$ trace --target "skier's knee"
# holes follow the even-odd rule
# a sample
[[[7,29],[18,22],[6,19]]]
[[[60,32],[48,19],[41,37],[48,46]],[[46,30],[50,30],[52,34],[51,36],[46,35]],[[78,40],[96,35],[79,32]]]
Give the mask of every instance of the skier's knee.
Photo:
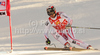
[[[72,43],[76,44],[76,41],[74,40],[73,39]]]

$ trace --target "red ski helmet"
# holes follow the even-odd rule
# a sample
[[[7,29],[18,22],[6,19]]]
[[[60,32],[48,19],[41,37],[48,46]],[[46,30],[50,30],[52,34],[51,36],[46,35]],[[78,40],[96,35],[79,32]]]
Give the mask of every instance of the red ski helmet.
[[[56,12],[56,10],[54,6],[49,6],[46,11],[47,11],[47,13],[49,16],[55,14]]]

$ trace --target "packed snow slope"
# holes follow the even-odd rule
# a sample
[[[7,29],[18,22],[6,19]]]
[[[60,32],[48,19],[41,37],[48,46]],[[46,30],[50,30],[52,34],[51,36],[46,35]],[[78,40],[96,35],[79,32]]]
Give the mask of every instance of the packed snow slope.
[[[46,9],[49,5],[53,5],[55,6],[57,11],[61,11],[66,13],[72,20],[73,18],[73,26],[88,27],[96,27],[100,28],[100,0],[11,0],[11,15],[12,23],[13,41],[13,53],[8,53],[10,50],[10,44],[9,27],[9,17],[4,16],[0,16],[0,54],[2,55],[6,54],[13,55],[30,55],[28,54],[35,55],[63,55],[67,54],[76,55],[100,55],[100,52],[98,51],[87,51],[81,52],[63,51],[44,51],[44,47],[46,46],[45,42],[44,33],[44,24],[48,17],[47,12],[46,14]],[[79,29],[74,29],[74,31],[76,38],[85,42],[100,50],[100,30],[81,29],[80,29],[78,28]],[[53,43],[58,47],[63,47],[63,45],[53,38],[49,32],[49,37],[52,43]],[[80,47],[76,45],[72,45],[75,46],[80,48]]]

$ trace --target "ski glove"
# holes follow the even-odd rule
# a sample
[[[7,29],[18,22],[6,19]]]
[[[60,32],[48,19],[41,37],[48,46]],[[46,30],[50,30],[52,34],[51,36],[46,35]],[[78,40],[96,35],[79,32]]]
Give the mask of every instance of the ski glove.
[[[46,43],[46,45],[50,45],[51,43],[52,42],[48,39],[50,38],[47,38]]]
[[[67,27],[71,27],[71,24],[70,23],[65,26]]]
[[[65,28],[67,29],[71,28],[71,25],[69,24],[67,24]]]

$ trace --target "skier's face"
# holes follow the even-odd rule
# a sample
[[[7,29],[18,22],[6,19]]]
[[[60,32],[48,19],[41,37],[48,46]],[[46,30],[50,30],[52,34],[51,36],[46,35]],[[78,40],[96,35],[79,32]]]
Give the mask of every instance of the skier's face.
[[[49,16],[52,18],[55,18],[55,14]]]

